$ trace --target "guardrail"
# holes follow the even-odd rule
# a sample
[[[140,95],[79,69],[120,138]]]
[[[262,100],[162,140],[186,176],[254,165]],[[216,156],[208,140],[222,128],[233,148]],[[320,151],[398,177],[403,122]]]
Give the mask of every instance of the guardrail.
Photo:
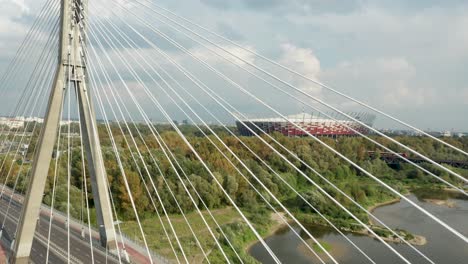
[[[123,237],[126,248],[130,247],[145,257],[147,255],[147,251],[145,247],[140,243],[134,240],[125,234],[122,233],[117,235]],[[7,197],[4,192],[1,198],[6,201],[10,201],[10,197],[13,197],[12,201],[17,207],[22,207],[22,201],[24,198],[21,194],[17,192],[13,192],[13,190],[7,186],[0,185],[0,189],[3,188],[9,191],[9,195]],[[88,229],[89,229],[88,225],[84,223],[77,219],[70,217],[70,225],[74,224],[74,225],[84,229],[87,234],[93,238],[97,242],[99,241],[94,237],[99,235],[99,231],[95,227],[91,226],[91,234]],[[154,261],[158,263],[169,264],[173,262],[150,250],[151,257]],[[42,204],[40,209],[44,209],[49,212],[53,211],[53,216],[56,214],[61,216],[62,218],[66,219],[68,218],[67,214],[57,210],[57,209],[52,210],[50,206]],[[100,249],[102,252],[106,252],[114,258],[119,259],[118,255],[112,252],[106,250],[106,248],[102,247],[100,243],[93,243],[93,247]],[[61,226],[60,228],[65,229],[65,226]]]
[[[52,251],[57,254],[57,256],[61,258],[66,262],[68,262],[74,264],[82,264],[84,263],[72,255],[68,256],[68,252],[61,248],[53,242],[49,241],[48,240],[45,236],[41,235],[37,230],[34,235],[35,238],[41,243],[45,246],[49,246]],[[12,242],[5,238],[7,237],[2,236],[1,243],[3,244],[5,248],[10,248],[13,252],[12,246]],[[12,222],[17,223],[19,219],[13,216],[4,214],[6,215],[4,216],[12,221]],[[11,256],[13,254],[10,254],[10,258]]]
[[[122,233],[118,235],[121,235],[126,241],[126,245],[131,244],[132,244],[131,248],[138,248],[138,251],[144,255],[146,255],[146,248],[140,243],[134,240],[127,235]],[[173,262],[152,251],[150,249],[150,253],[153,260],[157,263],[169,264]]]

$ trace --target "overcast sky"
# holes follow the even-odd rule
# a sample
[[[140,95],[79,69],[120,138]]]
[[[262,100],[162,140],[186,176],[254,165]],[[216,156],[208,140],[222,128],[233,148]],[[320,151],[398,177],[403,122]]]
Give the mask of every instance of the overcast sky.
[[[192,20],[296,69],[302,73],[365,101],[424,129],[451,129],[468,131],[468,27],[468,1],[444,0],[380,0],[376,1],[354,0],[187,0],[180,1],[161,0],[160,4]],[[13,55],[43,0],[0,0],[0,72],[4,71],[7,63]],[[307,84],[300,80],[289,80],[298,86],[307,89]]]

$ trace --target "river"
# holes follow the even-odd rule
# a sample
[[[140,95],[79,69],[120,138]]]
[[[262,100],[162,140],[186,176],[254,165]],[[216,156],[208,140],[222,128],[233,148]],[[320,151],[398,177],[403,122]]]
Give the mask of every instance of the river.
[[[401,202],[377,208],[373,214],[391,227],[403,229],[415,234],[421,235],[427,238],[427,245],[416,247],[436,263],[468,263],[468,245],[437,223],[421,213],[406,201]],[[321,263],[311,253],[304,250],[300,241],[290,229],[283,229],[264,240],[283,263],[292,263],[296,264],[309,263]],[[319,240],[332,245],[331,253],[339,263],[370,263],[367,259],[339,234],[333,229],[326,227],[313,226],[308,230]],[[420,200],[414,195],[409,195],[410,199],[468,237],[468,200],[463,200],[450,198],[455,204],[454,209],[441,205],[437,205]],[[385,264],[404,263],[400,258],[393,253],[382,243],[370,237],[349,233],[345,234],[353,241],[376,262]],[[403,244],[390,244],[412,263],[429,263],[412,249]],[[250,248],[249,253],[261,263],[274,263],[262,245],[258,243]]]

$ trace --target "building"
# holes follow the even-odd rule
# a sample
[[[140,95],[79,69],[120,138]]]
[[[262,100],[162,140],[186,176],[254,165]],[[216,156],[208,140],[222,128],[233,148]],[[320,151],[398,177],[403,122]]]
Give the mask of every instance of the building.
[[[237,121],[236,124],[240,134],[244,136],[252,136],[254,132],[260,134],[278,132],[284,135],[293,137],[298,136],[306,136],[307,134],[302,129],[313,135],[322,136],[330,136],[334,137],[341,136],[355,136],[359,133],[365,134],[369,134],[369,129],[356,121],[341,119],[337,117],[331,118],[327,118],[322,115],[302,113],[295,115],[287,116],[287,120],[281,117],[275,118],[245,119],[239,119],[242,121]],[[372,126],[375,120],[375,116],[367,113],[349,113],[349,115],[367,125]]]
[[[60,126],[66,126],[74,124],[79,124],[79,121],[75,120],[60,120]]]
[[[32,122],[43,123],[44,119],[43,118],[33,117],[28,117],[19,116],[15,117],[0,117],[0,126],[5,126],[11,129],[20,129],[24,127],[26,122],[27,123]]]
[[[442,137],[452,137],[452,132],[447,130],[447,131],[442,132]]]
[[[24,127],[24,118],[20,117],[11,118],[7,117],[1,117],[0,120],[0,126],[5,126],[11,129],[19,129]]]
[[[35,117],[28,117],[24,119],[26,123],[27,122],[31,122],[44,123],[44,119],[43,118]]]

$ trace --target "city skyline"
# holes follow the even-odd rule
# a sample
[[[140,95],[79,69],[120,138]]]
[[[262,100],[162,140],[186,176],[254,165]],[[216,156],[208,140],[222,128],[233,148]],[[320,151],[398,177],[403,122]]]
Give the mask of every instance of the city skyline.
[[[11,122],[14,121],[15,123],[12,127],[23,127],[18,123],[25,122],[37,122],[41,123],[44,121],[43,117],[37,116],[26,117],[22,116],[9,117],[7,116],[0,116],[0,125],[6,125],[11,127]],[[442,136],[454,136],[459,137],[468,135],[468,130],[457,130],[453,128],[444,128],[440,129],[422,128],[423,131],[430,133],[437,133],[433,135]],[[385,132],[389,134],[414,135],[421,135],[420,133],[407,129],[392,128],[382,127],[378,127],[374,125],[373,127],[377,129],[382,132]],[[179,118],[174,118],[172,121],[178,125],[195,125],[191,123],[185,117],[181,117]],[[70,122],[65,118],[60,121],[60,124],[63,126],[69,123],[78,123],[79,121],[78,117],[71,116]],[[162,117],[160,120],[156,119],[149,120],[155,124],[170,124],[169,121],[165,120]],[[233,120],[224,122],[223,124],[231,126],[236,126],[236,122],[233,118]],[[273,117],[259,117],[267,120],[270,119],[275,119],[282,120],[282,117]],[[145,123],[145,120],[135,120],[135,122],[140,123]],[[106,120],[98,118],[97,120],[99,124]],[[108,119],[107,122],[115,122],[118,120],[112,119]],[[207,123],[210,125],[216,125],[216,123],[211,121]],[[311,114],[305,113],[301,113],[297,115],[303,114],[309,115]],[[200,123],[195,123],[198,125],[202,125],[201,121]]]

